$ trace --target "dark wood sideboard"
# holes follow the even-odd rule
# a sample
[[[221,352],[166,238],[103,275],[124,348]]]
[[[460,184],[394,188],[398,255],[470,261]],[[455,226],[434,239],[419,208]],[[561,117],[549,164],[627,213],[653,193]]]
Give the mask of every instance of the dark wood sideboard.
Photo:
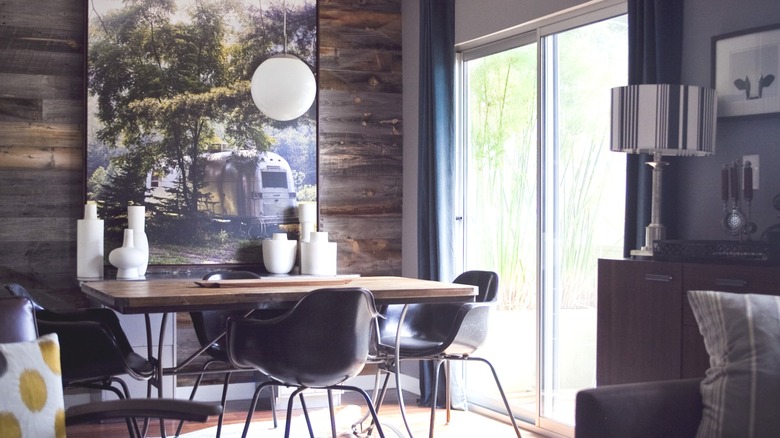
[[[710,363],[700,333],[686,296],[687,290],[717,290],[733,292],[780,295],[780,267],[768,266],[730,265],[621,259],[617,260],[600,259],[598,263],[597,356],[597,386],[601,385],[695,377],[703,377]]]

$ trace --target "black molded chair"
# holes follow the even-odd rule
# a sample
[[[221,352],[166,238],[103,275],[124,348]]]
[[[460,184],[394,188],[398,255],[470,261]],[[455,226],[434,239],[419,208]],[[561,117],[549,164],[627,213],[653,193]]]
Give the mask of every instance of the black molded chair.
[[[190,317],[193,323],[193,327],[201,348],[195,355],[206,353],[211,359],[205,363],[193,386],[189,399],[193,400],[208,368],[214,365],[224,365],[231,366],[224,343],[228,317],[247,317],[261,311],[253,309],[243,309],[241,310],[223,310],[190,312]],[[260,278],[260,276],[250,271],[236,270],[222,270],[209,273],[203,277],[203,281],[214,281],[234,279],[247,279]],[[241,370],[232,367],[225,370],[221,403],[225,407],[231,373]],[[274,394],[271,390],[270,399],[274,427],[277,426]],[[224,415],[220,415],[217,426],[216,437],[220,438]],[[180,434],[183,422],[177,428],[176,435]],[[271,313],[268,317],[275,315]]]
[[[210,416],[221,414],[222,409],[219,405],[168,399],[120,399],[73,406],[68,408],[65,413],[65,420],[67,425],[98,422],[109,419],[127,419],[129,436],[136,437],[142,436],[136,422],[130,419],[149,418],[172,419],[203,422]],[[39,335],[33,303],[27,297],[15,296],[0,297],[0,343],[35,341]],[[68,354],[60,342],[60,356]],[[13,360],[13,357],[5,357],[6,360]],[[25,436],[23,429],[21,434]]]
[[[248,413],[243,435],[247,434],[259,393],[266,386],[285,386],[298,388],[290,395],[286,416],[285,437],[289,437],[294,397],[299,396],[309,429],[310,436],[314,437],[302,392],[308,388],[326,389],[328,393],[332,434],[336,437],[335,422],[331,394],[332,389],[350,390],[361,394],[367,405],[380,437],[384,435],[369,396],[361,388],[341,384],[360,373],[367,361],[378,314],[374,305],[373,295],[367,290],[360,288],[326,288],[310,292],[287,313],[271,320],[239,319],[231,318],[228,323],[228,354],[231,361],[236,367],[252,367],[268,375],[272,379],[258,386]]]
[[[154,364],[142,356],[134,352],[115,313],[109,309],[97,308],[61,312],[46,309],[37,302],[31,293],[19,284],[11,283],[4,286],[11,296],[26,297],[36,310],[37,327],[41,334],[57,333],[61,349],[61,360],[63,384],[64,388],[79,387],[111,391],[120,398],[129,398],[129,391],[126,383],[117,376],[126,374],[137,380],[146,380],[152,377],[155,371]]]
[[[440,366],[452,360],[483,362],[489,366],[517,436],[521,436],[519,429],[494,367],[489,361],[483,358],[471,356],[482,344],[487,337],[488,320],[489,312],[497,300],[498,288],[498,274],[490,271],[465,271],[452,282],[478,286],[478,295],[475,302],[466,303],[415,304],[409,305],[400,329],[401,335],[399,345],[400,360],[432,360],[434,364],[434,373],[429,436],[433,438]],[[393,363],[395,354],[396,336],[403,306],[394,304],[384,311],[385,318],[379,320],[379,336],[378,355],[385,359],[385,366],[380,366],[380,372],[388,372],[385,383],[391,372],[398,373],[400,367]],[[449,387],[446,389],[447,398],[446,405],[448,422],[450,417]],[[380,405],[387,387],[385,384],[379,397]],[[449,384],[448,378],[444,381]]]

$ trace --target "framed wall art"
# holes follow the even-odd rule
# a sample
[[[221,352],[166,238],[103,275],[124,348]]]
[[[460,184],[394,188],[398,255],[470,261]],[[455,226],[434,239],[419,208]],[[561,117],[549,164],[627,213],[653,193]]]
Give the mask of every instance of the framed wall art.
[[[713,69],[712,76],[713,86],[718,94],[718,117],[728,117],[751,116],[780,113],[780,49],[780,25],[747,30],[714,37],[712,41],[712,53]]]
[[[317,9],[315,0],[87,0],[88,40],[85,66],[87,81],[86,199],[98,202],[98,214],[106,223],[106,253],[121,245],[123,229],[127,227],[127,205],[144,205],[151,265],[250,264],[261,261],[261,240],[279,232],[298,233],[297,203],[316,202],[317,160],[316,101],[302,116],[286,121],[272,120],[255,107],[250,91],[250,81],[256,68],[266,59],[284,52],[298,57],[317,75]]]

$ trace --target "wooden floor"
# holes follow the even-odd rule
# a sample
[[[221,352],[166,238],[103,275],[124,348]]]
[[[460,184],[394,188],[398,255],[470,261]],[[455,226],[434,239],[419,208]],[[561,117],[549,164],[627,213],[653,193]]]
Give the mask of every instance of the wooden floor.
[[[446,410],[437,410],[435,436],[439,438],[486,437],[497,438],[504,437],[511,438],[516,436],[511,425],[472,412],[452,411],[452,421],[446,425]],[[95,438],[128,436],[124,422],[116,423],[72,426],[67,428],[67,437]],[[406,409],[414,437],[427,437],[430,417],[430,409],[417,406],[414,395],[405,396]],[[399,409],[394,397],[388,395],[388,399],[380,410],[380,418],[383,425],[387,423],[399,430],[405,431]],[[245,423],[247,402],[228,402],[224,424]],[[216,425],[216,418],[212,418],[208,423],[185,423],[182,433],[190,432]],[[254,416],[255,421],[271,421],[271,410],[258,410]],[[346,393],[342,398],[342,404],[347,403],[359,405],[359,398]],[[523,430],[522,438],[537,438],[542,436]],[[150,431],[149,436],[160,436],[159,427],[156,423],[154,428]],[[175,432],[175,425],[171,423],[166,426],[169,436]],[[284,419],[284,411],[279,411],[280,419]]]

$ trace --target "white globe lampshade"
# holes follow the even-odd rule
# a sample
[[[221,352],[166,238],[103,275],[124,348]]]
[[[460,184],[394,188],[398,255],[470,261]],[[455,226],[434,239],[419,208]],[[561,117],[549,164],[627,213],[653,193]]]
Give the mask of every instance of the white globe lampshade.
[[[316,92],[316,81],[310,69],[305,63],[295,56],[286,54],[272,56],[261,63],[254,72],[251,82],[251,95],[256,106],[268,117],[280,121],[287,121],[300,117],[310,108],[314,100]]]

